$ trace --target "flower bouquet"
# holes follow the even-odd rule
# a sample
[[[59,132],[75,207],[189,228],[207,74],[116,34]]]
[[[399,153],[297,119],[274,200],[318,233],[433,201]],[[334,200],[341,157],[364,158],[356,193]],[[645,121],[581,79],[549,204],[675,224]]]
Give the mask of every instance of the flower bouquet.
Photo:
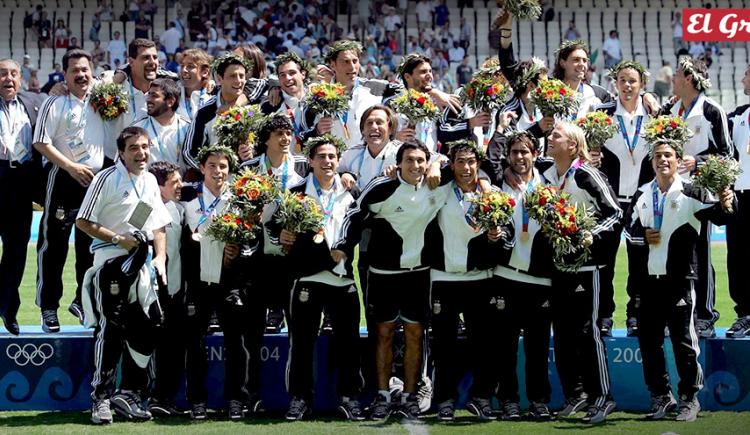
[[[405,116],[411,126],[415,126],[420,122],[426,121],[430,122],[440,118],[440,113],[437,107],[433,102],[430,96],[414,89],[408,89],[405,93],[393,99],[391,105],[394,111]]]
[[[573,273],[578,271],[590,257],[590,243],[585,245],[584,241],[591,236],[590,230],[595,226],[595,221],[585,208],[579,207],[570,200],[570,196],[566,193],[561,193],[555,188],[548,186],[539,186],[533,191],[526,194],[525,204],[530,218],[537,220],[540,224],[542,232],[550,242],[554,250],[553,263],[558,270]]]
[[[501,108],[512,90],[503,75],[496,75],[482,74],[474,77],[464,88],[465,101],[470,108],[477,112],[483,112],[490,113]]]
[[[538,0],[504,0],[502,5],[498,4],[498,6],[502,8],[508,12],[518,20],[534,20],[538,19],[542,12],[542,9]]]
[[[671,142],[683,146],[690,138],[693,134],[688,128],[684,120],[680,117],[661,116],[657,118],[653,118],[646,123],[644,127],[644,136],[645,140],[652,144],[658,141],[663,142]]]
[[[346,93],[346,88],[341,83],[317,83],[310,86],[305,102],[308,108],[314,112],[323,116],[339,116],[349,110],[349,102]]]
[[[103,120],[108,121],[113,120],[129,110],[127,95],[119,84],[109,83],[107,84],[100,84],[96,86],[91,90],[90,99],[90,103],[93,109],[100,115]]]
[[[693,184],[697,187],[705,189],[715,195],[719,195],[724,189],[733,185],[742,172],[739,162],[730,157],[715,155],[709,155],[703,163],[699,165],[693,178]],[[728,209],[731,213],[732,208]]]
[[[247,213],[254,212],[259,212],[263,209],[264,205],[273,201],[279,195],[279,187],[276,179],[270,176],[259,174],[250,169],[245,169],[234,178],[233,182],[230,186],[233,194],[231,204],[237,208]]]
[[[506,225],[512,220],[515,205],[515,201],[508,193],[493,191],[481,193],[483,194],[470,200],[472,207],[470,211],[470,217],[476,225],[478,230],[484,231],[488,231],[500,226]]]
[[[609,116],[604,111],[594,111],[579,119],[577,123],[581,127],[585,134],[587,145],[590,150],[600,150],[605,142],[615,135],[619,130],[617,126]]]
[[[569,117],[577,112],[579,104],[579,100],[575,91],[559,80],[555,79],[541,80],[539,84],[529,95],[530,100],[540,111],[544,117],[552,116]]]
[[[255,133],[264,119],[264,117],[258,105],[251,105],[247,106],[234,106],[222,114],[218,115],[217,119],[212,128],[218,139],[217,143],[222,146],[226,146],[237,152],[240,146],[244,144],[254,145],[255,137]]]
[[[300,194],[285,191],[278,197],[278,207],[273,216],[274,220],[284,229],[293,233],[297,233],[316,232],[315,240],[318,243],[323,242],[322,238],[324,214],[320,206],[314,198]]]
[[[256,238],[262,227],[260,224],[260,213],[239,213],[232,211],[225,211],[214,218],[210,224],[206,229],[206,234],[219,241],[241,245],[249,243]]]

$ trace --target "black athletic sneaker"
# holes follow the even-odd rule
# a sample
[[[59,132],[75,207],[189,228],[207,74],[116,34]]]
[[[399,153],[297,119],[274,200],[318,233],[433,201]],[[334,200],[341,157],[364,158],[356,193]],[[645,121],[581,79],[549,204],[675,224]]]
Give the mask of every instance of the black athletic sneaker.
[[[310,414],[312,412],[304,399],[294,397],[291,401],[287,412],[285,415],[285,419],[289,421],[295,421],[302,420],[305,416]]]
[[[545,420],[550,420],[551,416],[550,410],[546,404],[541,402],[533,402],[529,407],[529,413],[528,415],[530,419],[538,421]]]
[[[695,322],[695,327],[697,334],[699,338],[714,338],[716,337],[714,325],[712,321],[704,319],[697,319]]]
[[[192,405],[190,415],[193,420],[203,420],[207,419],[207,409],[205,403],[200,403]]]
[[[644,417],[649,420],[659,420],[665,418],[666,414],[676,409],[677,403],[671,392],[669,394],[658,396],[652,396],[651,401],[651,405],[649,413]]]
[[[170,401],[159,400],[155,399],[151,399],[149,402],[148,409],[151,414],[155,417],[167,417],[183,415],[185,413],[177,407],[176,404]]]
[[[241,401],[235,400],[230,400],[228,403],[228,416],[230,420],[239,420],[244,417],[243,406]]]
[[[330,315],[326,312],[324,312],[324,315],[322,324],[321,329],[321,333],[324,335],[332,335],[333,331],[332,320],[331,322]]]
[[[600,331],[602,337],[612,337],[613,322],[612,318],[600,318],[597,322],[597,326],[599,327]]]
[[[557,417],[569,417],[575,414],[583,409],[587,404],[587,398],[583,396],[568,398],[565,402],[563,408],[557,412]]]
[[[639,331],[637,319],[633,317],[629,317],[626,322],[627,332],[627,336],[630,337],[637,337],[638,335],[638,329]]]
[[[220,332],[221,330],[218,317],[216,311],[213,311],[210,316],[209,321],[207,332],[209,335],[212,334]]]
[[[421,413],[419,403],[416,397],[409,397],[406,401],[400,404],[398,408],[399,413],[403,415],[406,419],[411,420],[416,420],[420,419]]]
[[[467,410],[477,417],[480,420],[487,421],[496,419],[496,417],[493,413],[493,411],[489,400],[485,399],[477,398],[473,398],[467,402],[466,406]]]
[[[248,413],[254,415],[264,411],[263,404],[261,398],[254,394],[248,401],[243,404],[243,410],[246,414]]]
[[[284,326],[284,317],[283,310],[269,310],[267,315],[266,328],[266,333],[273,334],[280,334]]]
[[[750,316],[745,316],[739,318],[734,322],[730,328],[726,330],[726,338],[743,338],[750,335]]]
[[[81,302],[77,300],[75,300],[69,305],[68,310],[73,316],[77,318],[80,324],[84,324],[84,313]]]
[[[587,410],[586,414],[582,417],[581,421],[592,424],[597,424],[601,423],[605,421],[607,416],[614,410],[616,406],[615,402],[611,400],[608,400],[601,406],[590,405]]]
[[[391,404],[386,397],[379,393],[370,408],[370,419],[377,421],[383,421],[387,419],[390,415],[392,410]]]
[[[142,401],[138,395],[134,392],[129,391],[125,392],[118,392],[110,398],[110,404],[115,413],[132,421],[145,421],[149,420],[153,417],[150,412],[142,406]]]
[[[351,399],[342,399],[338,409],[344,416],[346,420],[353,421],[362,421],[366,419],[364,415],[360,404],[357,400]]]
[[[437,416],[440,421],[455,421],[455,406],[453,401],[449,400],[438,405],[438,412]]]
[[[56,333],[60,331],[60,326],[56,310],[42,310],[41,315],[41,325],[44,332],[49,333]]]
[[[503,403],[503,409],[502,420],[519,420],[521,416],[521,409],[519,403],[513,402],[508,401]]]

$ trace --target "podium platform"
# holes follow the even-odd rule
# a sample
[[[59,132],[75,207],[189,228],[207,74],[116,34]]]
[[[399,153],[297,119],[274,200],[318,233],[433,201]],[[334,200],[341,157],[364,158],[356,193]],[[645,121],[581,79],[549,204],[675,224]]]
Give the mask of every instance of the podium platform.
[[[61,333],[45,335],[38,326],[23,326],[21,335],[17,337],[0,332],[0,410],[82,410],[89,409],[94,347],[92,331],[77,327],[63,326]],[[715,339],[701,340],[700,361],[703,367],[705,383],[699,397],[703,409],[717,411],[750,411],[750,339]],[[640,352],[637,339],[626,337],[624,330],[616,330],[613,338],[606,339],[613,394],[620,410],[637,411],[646,410],[650,402],[643,378]],[[265,336],[261,353],[262,363],[262,397],[267,410],[285,410],[290,400],[285,388],[285,372],[288,353],[288,339],[285,333]],[[322,336],[318,341],[315,366],[316,380],[315,408],[321,412],[336,408],[335,374],[328,370],[329,349],[329,337]],[[223,407],[223,350],[221,333],[207,338],[207,353],[209,360],[209,406],[215,408]],[[552,407],[558,407],[563,401],[554,363],[554,354],[550,343],[550,367],[549,374],[552,385]],[[666,339],[665,346],[672,384],[676,386],[677,376],[670,342]],[[524,395],[523,354],[521,349],[518,368],[522,406],[526,406]],[[461,383],[461,402],[465,402],[472,377],[467,373]],[[460,342],[455,352],[463,354],[464,343]],[[719,330],[717,334],[722,338],[725,331]],[[363,329],[362,334],[364,340],[367,332]]]

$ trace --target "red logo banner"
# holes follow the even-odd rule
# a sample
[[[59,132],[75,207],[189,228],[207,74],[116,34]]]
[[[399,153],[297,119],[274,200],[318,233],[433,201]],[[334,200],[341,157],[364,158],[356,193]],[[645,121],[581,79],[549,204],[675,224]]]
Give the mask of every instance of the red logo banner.
[[[707,42],[722,41],[732,42],[745,41],[750,41],[750,9],[701,9],[685,8],[682,13],[683,41],[703,41]]]

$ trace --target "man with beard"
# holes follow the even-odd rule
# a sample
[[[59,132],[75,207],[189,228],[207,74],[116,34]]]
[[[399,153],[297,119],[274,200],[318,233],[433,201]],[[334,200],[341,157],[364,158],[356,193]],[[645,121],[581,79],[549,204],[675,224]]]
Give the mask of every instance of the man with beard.
[[[498,266],[494,270],[492,287],[496,289],[496,302],[499,313],[499,348],[509,353],[500,359],[498,375],[499,381],[498,397],[502,407],[502,418],[506,420],[517,420],[521,418],[519,401],[517,363],[518,337],[522,329],[524,340],[526,395],[530,403],[529,418],[536,420],[545,420],[550,418],[549,404],[551,393],[548,371],[548,361],[551,319],[550,295],[551,291],[552,250],[537,221],[530,219],[524,205],[525,195],[543,183],[540,172],[534,166],[540,154],[540,148],[534,135],[528,130],[514,132],[508,135],[506,157],[510,169],[519,179],[521,184],[517,187],[503,182],[502,190],[513,197],[516,204],[513,214],[513,243],[502,245]]]
[[[92,82],[91,67],[91,56],[83,50],[71,50],[63,56],[62,63],[69,94],[64,96],[54,96],[47,99],[41,109],[40,122],[37,126],[34,137],[34,146],[46,159],[47,184],[43,215],[40,224],[37,246],[37,304],[42,312],[42,327],[45,332],[58,332],[60,328],[57,312],[63,291],[62,276],[66,257],[68,253],[70,233],[73,228],[78,211],[87,189],[93,178],[103,167],[110,166],[113,162],[104,156],[104,132],[96,121],[88,124],[87,120],[99,117],[88,103],[88,92]],[[92,239],[77,227],[75,231],[76,275],[76,292],[68,310],[82,322],[83,314],[81,306],[81,285],[85,272],[92,264],[93,256],[89,250]]]
[[[190,120],[176,113],[179,104],[180,88],[172,79],[159,78],[151,82],[146,98],[148,116],[138,120],[132,124],[146,130],[149,134],[152,145],[150,156],[150,162],[166,161],[177,165],[181,164],[181,154],[183,144],[190,126]]]
[[[621,209],[626,210],[639,186],[653,178],[653,172],[649,159],[649,145],[641,141],[641,135],[649,118],[641,93],[647,82],[648,72],[640,63],[633,61],[626,61],[618,64],[611,70],[611,77],[615,81],[618,92],[618,99],[595,107],[610,116],[619,128],[618,133],[604,143],[601,151],[600,170],[605,175],[615,191]],[[612,318],[615,308],[613,283],[616,257],[620,242],[619,237],[611,239],[613,245],[609,247],[607,266],[601,272],[601,297],[598,324],[603,336],[612,336]],[[635,281],[638,275],[633,272],[639,259],[633,255],[631,243],[627,242],[629,271],[626,288],[629,299],[627,305],[627,320],[626,324],[628,336],[638,335],[637,315],[638,299],[637,291],[642,286]]]
[[[141,394],[147,386],[147,367],[155,345],[156,330],[162,315],[159,305],[155,280],[167,284],[165,226],[171,222],[171,216],[163,203],[155,177],[147,171],[150,143],[147,132],[139,127],[126,127],[118,137],[117,145],[119,158],[115,165],[100,172],[92,180],[77,216],[76,226],[94,239],[91,250],[95,252],[93,266],[86,272],[82,292],[86,326],[94,327],[95,351],[91,420],[97,424],[112,423],[111,407],[127,420],[147,420],[151,418],[150,412],[143,408]],[[119,388],[116,392],[117,369],[121,359],[122,373]]]
[[[36,124],[38,110],[45,96],[21,91],[21,66],[12,59],[0,59],[0,112],[0,183],[0,201],[7,206],[0,219],[0,236],[3,246],[2,259],[0,259],[0,314],[9,333],[18,335],[20,330],[16,317],[20,304],[19,289],[24,271],[32,217],[32,204],[35,181],[39,176],[39,163],[32,158],[33,129]]]
[[[734,214],[729,217],[727,224],[727,266],[729,290],[730,295],[735,304],[737,319],[734,323],[726,332],[726,338],[742,338],[750,335],[750,286],[744,276],[744,264],[743,260],[746,247],[750,245],[750,232],[747,227],[750,217],[750,151],[750,105],[743,105],[736,108],[732,113],[728,115],[729,127],[735,147],[735,153],[743,171],[734,185],[735,196],[737,197],[737,207]],[[745,71],[741,82],[745,95],[750,95],[750,65]]]
[[[682,117],[693,134],[684,147],[684,152],[679,171],[683,177],[695,172],[708,155],[732,156],[734,152],[728,125],[727,117],[723,108],[711,98],[707,97],[705,93],[711,86],[706,65],[703,61],[684,57],[680,61],[673,79],[674,94],[679,98],[673,105],[665,105],[663,112],[675,117]],[[697,250],[698,260],[698,281],[696,285],[696,328],[701,339],[715,337],[714,323],[719,319],[720,313],[714,309],[715,297],[715,273],[711,259],[711,227],[709,223],[704,223],[701,229]]]
[[[198,170],[199,166],[195,158],[203,146],[217,144],[217,138],[213,130],[213,126],[219,114],[219,108],[223,106],[230,107],[237,104],[246,82],[246,72],[250,69],[248,64],[242,57],[232,54],[227,54],[215,62],[215,71],[220,87],[219,93],[207,101],[205,105],[199,109],[189,131],[182,151],[184,161],[188,167]]]

